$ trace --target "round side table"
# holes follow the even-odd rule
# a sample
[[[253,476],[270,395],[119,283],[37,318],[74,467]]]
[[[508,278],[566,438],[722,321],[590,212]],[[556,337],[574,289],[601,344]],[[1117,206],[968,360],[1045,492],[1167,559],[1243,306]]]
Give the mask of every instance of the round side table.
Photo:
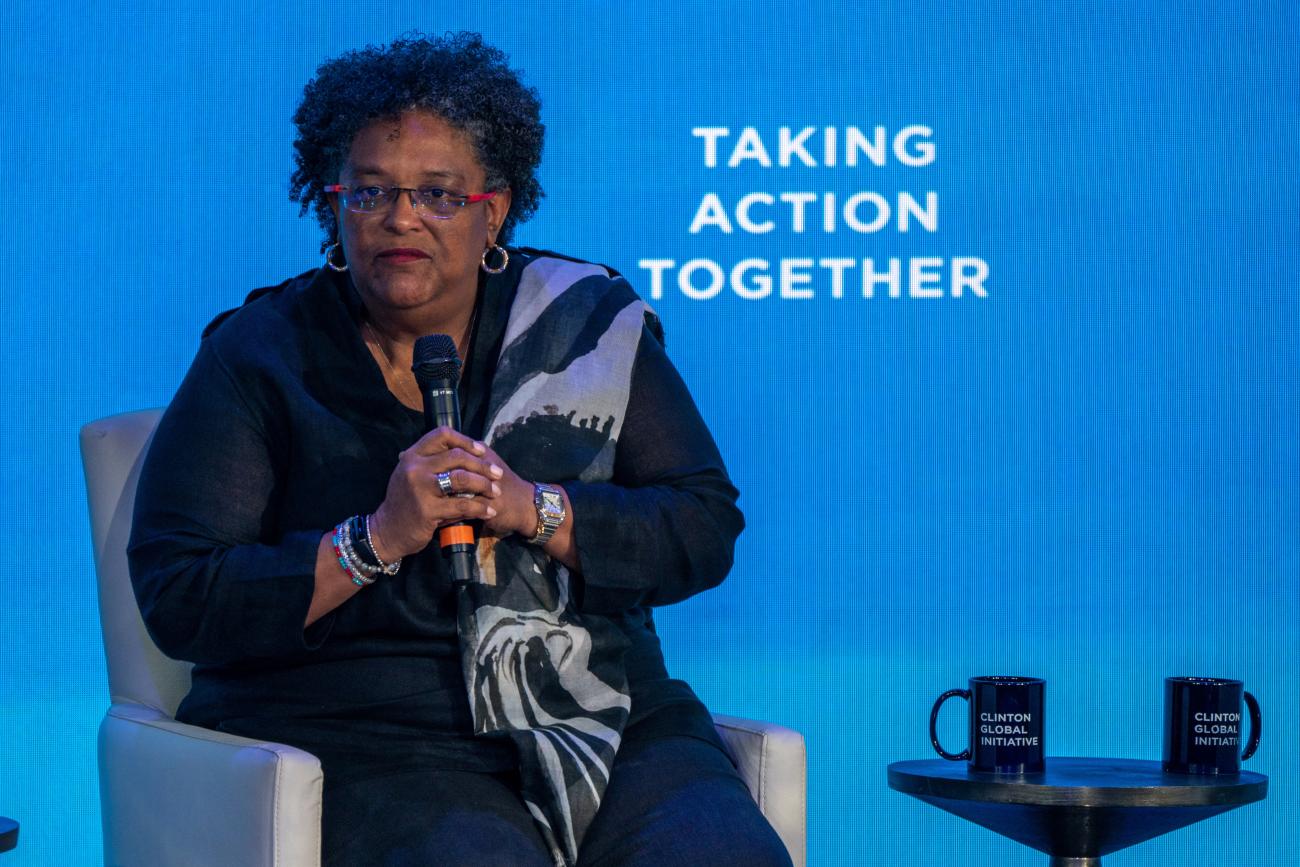
[[[1052,856],[1051,867],[1100,867],[1102,856],[1266,797],[1268,778],[1252,772],[1219,776],[1164,774],[1160,762],[1101,758],[1048,758],[1044,773],[1010,777],[968,771],[966,763],[939,759],[897,762],[888,766],[888,782],[890,787]]]

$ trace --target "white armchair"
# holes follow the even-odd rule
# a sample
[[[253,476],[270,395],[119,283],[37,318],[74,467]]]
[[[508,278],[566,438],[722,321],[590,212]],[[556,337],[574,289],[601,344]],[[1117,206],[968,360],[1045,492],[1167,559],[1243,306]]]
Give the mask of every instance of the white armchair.
[[[184,864],[196,867],[319,867],[322,773],[319,761],[307,752],[284,745],[241,738],[176,722],[172,714],[189,687],[189,664],[166,658],[149,639],[131,589],[125,553],[141,462],[162,411],[148,410],[114,416],[84,425],[80,439],[86,478],[98,579],[100,607],[112,703],[100,727],[98,745],[105,865]],[[715,724],[758,805],[787,846],[796,867],[805,865],[805,746],[800,733],[768,723],[715,715]]]

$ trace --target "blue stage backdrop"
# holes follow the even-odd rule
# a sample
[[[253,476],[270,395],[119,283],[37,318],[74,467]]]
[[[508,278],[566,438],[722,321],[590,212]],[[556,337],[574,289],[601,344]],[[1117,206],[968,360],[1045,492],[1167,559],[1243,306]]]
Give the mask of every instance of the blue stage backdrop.
[[[1272,776],[1268,800],[1107,858],[1117,866],[1295,863],[1300,859],[1298,660],[1300,656],[1300,313],[1299,18],[1294,3],[1095,4],[1020,2],[609,4],[249,3],[22,3],[0,11],[0,97],[3,101],[0,482],[6,543],[0,546],[0,813],[22,822],[22,842],[5,865],[91,865],[101,858],[94,740],[107,697],[76,433],[82,423],[108,414],[166,404],[194,354],[202,325],[250,291],[317,265],[318,228],[287,200],[292,112],[303,85],[324,58],[408,31],[479,30],[508,53],[544,97],[546,202],[516,240],[618,267],[663,316],[669,351],[690,385],[741,489],[748,522],[733,573],[723,587],[658,614],[670,664],[717,711],[783,722],[807,735],[809,852],[812,865],[1042,864],[1043,856],[886,788],[888,762],[932,755],[925,728],[932,698],[976,674],[1013,673],[1047,678],[1048,755],[1159,758],[1162,678],[1171,673],[1239,677],[1261,698],[1267,731],[1249,768]],[[962,737],[956,708],[941,720],[949,740]]]

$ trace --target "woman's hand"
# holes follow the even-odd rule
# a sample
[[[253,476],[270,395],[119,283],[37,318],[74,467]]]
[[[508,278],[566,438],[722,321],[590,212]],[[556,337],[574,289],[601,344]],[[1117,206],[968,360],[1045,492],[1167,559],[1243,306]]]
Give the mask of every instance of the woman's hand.
[[[517,486],[524,483],[487,447],[448,427],[441,427],[430,432],[400,454],[398,465],[390,476],[385,499],[372,516],[370,530],[376,552],[386,563],[419,552],[427,546],[440,526],[462,520],[483,520],[486,527],[501,517],[502,497],[507,486],[517,498]],[[472,497],[444,496],[436,477],[443,472],[450,472],[453,491],[457,494],[470,493]],[[531,488],[529,484],[528,503],[531,510]]]
[[[501,537],[516,533],[526,540],[530,540],[537,534],[538,516],[534,496],[535,487],[532,482],[522,479],[507,466],[493,450],[485,447],[484,461],[502,468],[503,474],[500,480],[501,494],[493,501],[498,514],[484,521],[482,535]],[[574,510],[566,491],[561,487],[567,517],[542,549],[546,554],[562,563],[573,572],[580,572],[580,562],[573,532]]]
[[[484,460],[502,469],[502,475],[499,480],[501,493],[492,503],[498,514],[484,521],[481,534],[496,537],[504,537],[516,532],[526,539],[530,539],[535,535],[537,523],[537,512],[534,502],[534,484],[518,476],[491,448],[484,446]]]

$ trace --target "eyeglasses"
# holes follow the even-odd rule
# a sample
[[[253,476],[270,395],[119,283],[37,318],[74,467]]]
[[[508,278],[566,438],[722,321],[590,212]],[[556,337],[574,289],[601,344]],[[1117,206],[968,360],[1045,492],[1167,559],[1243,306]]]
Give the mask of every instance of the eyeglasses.
[[[341,207],[351,212],[363,214],[375,213],[389,208],[401,192],[408,193],[412,207],[421,215],[441,220],[449,219],[468,204],[493,199],[498,191],[464,195],[459,195],[437,187],[408,188],[396,186],[387,187],[374,185],[355,189],[344,185],[336,184],[326,186],[324,192],[338,194]]]

